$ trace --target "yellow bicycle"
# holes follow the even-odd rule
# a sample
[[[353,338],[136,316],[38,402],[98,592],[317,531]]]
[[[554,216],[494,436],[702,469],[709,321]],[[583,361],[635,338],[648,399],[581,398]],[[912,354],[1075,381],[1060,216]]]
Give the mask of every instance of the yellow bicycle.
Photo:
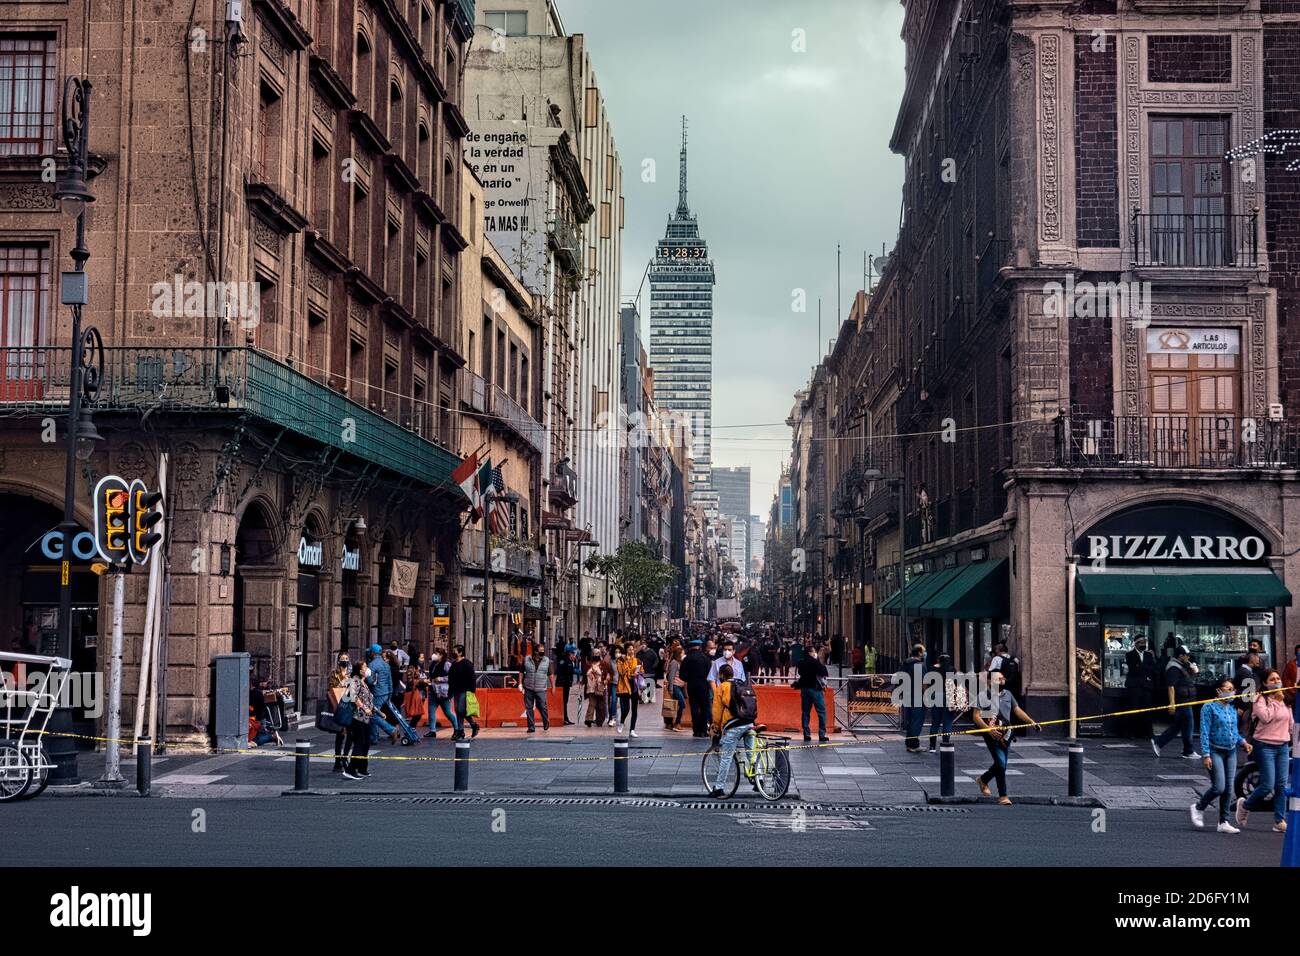
[[[743,775],[763,797],[771,801],[780,800],[787,792],[793,779],[787,746],[789,738],[765,735],[766,725],[756,724],[748,737],[750,745],[737,747],[724,778],[722,788],[726,797],[734,796]],[[711,793],[718,778],[721,756],[720,744],[713,744],[703,755],[701,770],[702,780],[706,791]]]

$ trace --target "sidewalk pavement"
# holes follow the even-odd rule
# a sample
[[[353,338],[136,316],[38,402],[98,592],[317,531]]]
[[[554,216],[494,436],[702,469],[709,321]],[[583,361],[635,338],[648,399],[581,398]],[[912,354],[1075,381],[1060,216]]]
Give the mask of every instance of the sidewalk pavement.
[[[333,737],[308,728],[283,734],[287,746],[220,754],[173,751],[153,759],[153,795],[164,797],[205,798],[279,796],[294,786],[293,740],[310,739],[315,757],[311,762],[310,785],[313,792],[432,794],[453,792],[451,731],[409,747],[379,744],[372,747],[372,778],[352,782],[332,771]],[[805,743],[795,734],[789,741],[793,780],[789,796],[816,804],[887,805],[923,804],[939,795],[939,755],[907,753],[900,734],[882,720],[857,734],[837,733],[828,744]],[[613,727],[555,726],[545,732],[539,725],[536,735],[519,728],[486,729],[472,742],[469,790],[474,793],[582,796],[614,793]],[[1115,809],[1185,809],[1208,783],[1200,762],[1181,758],[1174,747],[1157,760],[1145,741],[1099,739],[1085,741],[1084,792],[1100,805]],[[700,757],[710,742],[692,738],[687,727],[675,733],[664,730],[657,705],[643,706],[636,739],[630,740],[629,785],[631,795],[671,798],[704,797]],[[1014,743],[1007,777],[1011,798],[1044,802],[1067,795],[1068,754],[1066,740],[1031,734]],[[977,778],[991,762],[979,735],[955,735],[958,798],[978,798]],[[82,781],[93,781],[102,773],[103,753],[81,753],[78,765]],[[129,790],[135,783],[134,759],[124,759],[122,768]],[[85,794],[87,786],[65,792]]]

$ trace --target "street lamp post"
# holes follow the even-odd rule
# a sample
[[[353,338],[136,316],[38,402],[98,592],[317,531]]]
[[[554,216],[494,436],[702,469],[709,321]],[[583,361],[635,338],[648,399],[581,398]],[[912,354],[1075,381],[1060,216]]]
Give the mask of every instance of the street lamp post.
[[[69,414],[67,426],[63,515],[60,527],[63,543],[60,564],[60,596],[58,631],[54,647],[42,650],[72,660],[72,589],[71,566],[74,539],[78,531],[75,512],[78,461],[88,460],[99,437],[90,412],[103,374],[103,343],[96,328],[82,329],[82,309],[88,302],[88,283],[84,265],[91,255],[85,243],[85,207],[96,198],[87,187],[89,107],[92,88],[90,81],[70,76],[65,84],[61,113],[62,134],[69,158],[66,170],[53,193],[66,212],[76,216],[76,241],[70,253],[75,269],[61,273],[60,304],[70,306],[72,319],[72,346],[69,371]],[[55,767],[50,774],[50,784],[76,784],[79,780],[75,745],[71,736],[72,718],[69,708],[59,708],[52,719],[55,732],[46,748]],[[83,418],[83,398],[86,408]]]

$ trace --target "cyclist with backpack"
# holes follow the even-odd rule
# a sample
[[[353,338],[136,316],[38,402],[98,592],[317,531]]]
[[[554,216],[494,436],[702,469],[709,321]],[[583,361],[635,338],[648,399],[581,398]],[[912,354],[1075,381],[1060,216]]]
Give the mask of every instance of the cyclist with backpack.
[[[721,799],[725,794],[723,787],[728,769],[738,746],[743,738],[747,751],[753,744],[752,737],[758,714],[757,699],[751,684],[744,681],[733,681],[734,672],[729,664],[724,664],[718,668],[718,681],[713,694],[712,719],[714,738],[720,749],[719,773],[710,796]]]

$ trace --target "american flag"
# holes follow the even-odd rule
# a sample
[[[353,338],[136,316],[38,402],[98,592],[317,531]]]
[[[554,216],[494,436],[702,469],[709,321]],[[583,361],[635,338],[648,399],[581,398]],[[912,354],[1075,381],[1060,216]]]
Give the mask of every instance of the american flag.
[[[505,534],[509,526],[509,504],[498,497],[493,497],[488,518],[490,530],[498,535]],[[506,489],[501,467],[499,464],[493,467],[491,474],[490,485],[496,496],[504,495]]]

